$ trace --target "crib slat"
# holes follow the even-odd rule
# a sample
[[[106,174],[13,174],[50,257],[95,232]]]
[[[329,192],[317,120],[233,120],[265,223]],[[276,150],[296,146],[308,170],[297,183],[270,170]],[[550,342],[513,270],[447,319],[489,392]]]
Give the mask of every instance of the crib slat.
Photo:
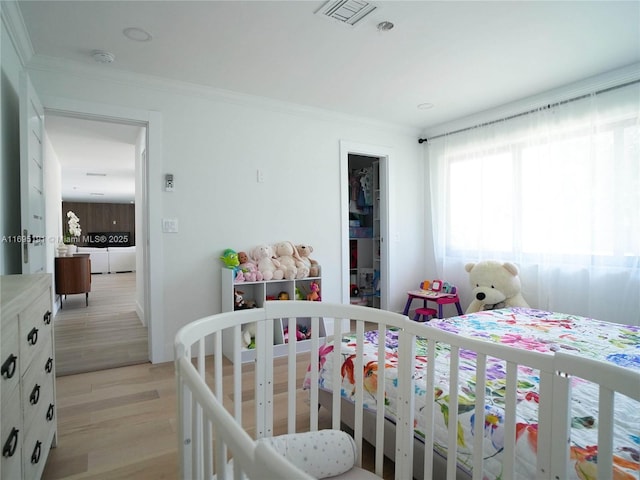
[[[455,346],[451,346],[450,354],[449,387],[448,418],[447,469],[447,480],[455,480],[456,476],[458,439],[458,380],[459,376],[458,372],[459,366],[459,347]]]
[[[475,411],[474,437],[473,450],[473,480],[481,480],[483,477],[483,458],[484,456],[483,447],[485,416],[486,371],[487,357],[485,354],[477,354],[476,361],[476,385],[475,394],[476,398]]]
[[[538,415],[538,439],[537,446],[538,450],[537,461],[537,476],[540,478],[548,478],[551,474],[551,448],[553,437],[553,418],[554,410],[558,408],[553,399],[553,390],[554,372],[540,370],[539,394]]]
[[[354,427],[354,438],[356,442],[357,450],[357,465],[361,466],[362,451],[363,419],[364,373],[363,355],[364,321],[356,320],[356,357],[353,363],[355,384],[354,400],[355,404]]]
[[[506,384],[504,429],[505,433],[504,440],[503,467],[503,475],[505,480],[509,480],[515,478],[515,451],[516,397],[517,375],[517,364],[510,362],[506,362]]]
[[[376,403],[376,426],[375,471],[376,475],[382,477],[383,473],[384,455],[384,423],[385,419],[384,415],[385,397],[385,384],[386,372],[385,374],[386,363],[385,359],[386,355],[385,347],[386,341],[386,325],[382,324],[378,326],[379,338],[382,340],[378,342],[378,365],[377,380]]]
[[[597,463],[598,478],[607,478],[612,474],[610,466],[613,461],[613,445],[614,391],[600,385],[599,390],[598,434],[598,465]]]
[[[342,329],[343,323],[342,319],[335,318],[333,322],[334,336],[334,360],[332,363],[332,368],[331,377],[334,381],[335,384],[332,389],[332,429],[340,429],[341,417],[341,385],[336,383],[341,379],[340,364],[342,360],[342,353],[341,348],[343,331]]]
[[[436,341],[429,338],[427,347],[426,392],[425,396],[424,423],[426,427],[425,436],[424,477],[428,479],[433,478],[433,456],[432,454],[434,446],[434,422],[435,404],[433,400],[435,393],[435,377]]]
[[[296,410],[297,406],[296,401],[296,390],[295,386],[296,380],[296,369],[297,333],[297,317],[292,317],[287,319],[288,325],[288,365],[287,390],[288,394],[287,399],[287,409],[288,415],[287,426],[287,433],[296,433],[296,420],[297,414]]]
[[[398,374],[398,408],[396,426],[395,480],[401,480],[413,477],[412,447],[413,443],[413,433],[414,405],[415,397],[413,389],[414,383],[411,375],[404,375]],[[398,333],[398,372],[412,372],[415,359],[415,336],[401,329]]]
[[[202,454],[201,429],[202,422],[202,418],[200,410],[201,408],[196,399],[192,395],[191,406],[192,415],[191,422],[191,427],[192,435],[191,439],[192,449],[192,459],[191,457],[193,478],[202,478],[202,472],[201,464]]]
[[[319,418],[318,413],[319,398],[318,391],[319,361],[319,317],[312,317],[311,322],[311,343],[309,367],[310,371],[310,431],[317,431]]]

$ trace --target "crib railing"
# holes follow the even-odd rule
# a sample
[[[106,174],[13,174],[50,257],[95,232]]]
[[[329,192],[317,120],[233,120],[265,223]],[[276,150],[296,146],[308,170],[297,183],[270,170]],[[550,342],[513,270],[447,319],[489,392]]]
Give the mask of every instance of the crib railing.
[[[552,451],[556,462],[566,461],[568,432],[562,425],[554,427],[554,421],[566,418],[554,410],[554,383],[558,377],[554,356],[466,338],[412,321],[405,316],[360,306],[298,301],[274,301],[265,303],[263,308],[218,314],[192,322],[177,333],[175,344],[181,474],[183,479],[238,478],[242,470],[249,478],[305,478],[303,472],[279,458],[276,452],[257,444],[256,439],[282,434],[350,426],[357,447],[358,466],[362,466],[364,442],[376,445],[369,468],[382,478],[385,450],[395,463],[395,479],[440,478],[439,459],[434,453],[434,404],[427,395],[419,409],[427,420],[423,439],[416,443],[414,428],[416,399],[413,372],[416,337],[428,338],[427,392],[433,391],[436,344],[451,345],[448,438],[446,479],[470,478],[456,467],[458,398],[457,386],[459,354],[462,350],[475,352],[477,357],[476,418],[484,419],[485,371],[488,357],[504,359],[506,366],[505,405],[505,434],[502,479],[515,478],[516,451],[516,387],[518,366],[523,365],[540,372],[537,478],[560,478],[552,472]],[[347,415],[339,387],[332,390],[329,413],[319,408],[321,394],[327,395],[318,385],[320,350],[325,343],[341,338],[348,331],[356,332],[357,346],[354,361],[355,386],[364,384],[362,340],[365,330],[378,329],[382,339],[389,329],[396,329],[398,338],[398,417],[394,420],[396,433],[390,433],[383,408],[365,412],[362,387],[355,390],[351,412]],[[287,318],[290,332],[299,320],[311,318],[310,350],[299,354],[295,335],[290,335],[286,357],[274,357],[274,321]],[[483,479],[483,421],[476,421],[473,451],[473,479]],[[242,328],[250,323],[255,323],[255,362],[241,363]],[[333,386],[342,384],[340,362],[334,361],[330,373]],[[321,318],[326,325],[333,323],[333,338],[319,338]],[[385,405],[384,381],[379,381],[375,396],[377,405]],[[223,340],[233,342],[230,359],[223,356]],[[302,391],[301,382],[308,368],[311,388]],[[415,445],[424,445],[423,461],[416,462]],[[384,342],[379,342],[378,357],[385,358]]]

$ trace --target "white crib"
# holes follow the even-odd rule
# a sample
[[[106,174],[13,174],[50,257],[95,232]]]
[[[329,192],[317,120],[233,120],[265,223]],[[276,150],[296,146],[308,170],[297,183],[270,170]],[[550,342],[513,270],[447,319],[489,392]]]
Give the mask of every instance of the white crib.
[[[540,372],[537,464],[535,478],[568,479],[569,432],[571,393],[567,379],[572,374],[601,385],[600,415],[610,415],[599,422],[603,425],[613,420],[613,392],[619,391],[640,403],[640,372],[600,362],[590,362],[575,356],[533,352],[463,337],[415,322],[401,315],[360,306],[298,301],[274,301],[265,303],[263,308],[218,314],[192,322],[178,332],[175,343],[181,473],[183,479],[312,478],[298,460],[291,463],[262,439],[285,434],[347,427],[355,440],[356,456],[354,468],[344,474],[344,478],[369,478],[361,469],[365,442],[375,445],[370,469],[382,478],[385,455],[394,461],[396,479],[467,478],[482,479],[484,466],[482,451],[483,422],[476,422],[472,477],[457,468],[457,396],[452,389],[449,396],[448,455],[444,460],[434,452],[434,428],[427,428],[422,439],[416,439],[414,428],[416,411],[427,419],[434,419],[434,403],[428,401],[416,410],[413,376],[415,340],[417,336],[429,339],[429,365],[434,365],[436,344],[449,344],[453,354],[449,369],[451,389],[457,388],[458,366],[456,359],[461,349],[477,353],[478,400],[474,408],[476,418],[484,418],[485,367],[488,356],[506,360],[505,419],[505,439],[502,455],[502,479],[519,478],[516,468],[516,415],[516,399],[517,365],[525,365]],[[386,417],[384,409],[363,409],[363,389],[356,390],[352,401],[343,400],[339,388],[329,392],[318,386],[319,350],[330,339],[318,338],[320,320],[333,323],[333,338],[341,339],[345,332],[353,328],[358,339],[354,367],[356,384],[363,385],[362,339],[366,330],[398,329],[398,403],[404,406],[393,421]],[[310,352],[297,353],[295,335],[291,336],[285,359],[273,357],[274,321],[287,318],[290,330],[300,318],[307,322],[311,318]],[[612,478],[611,431],[598,429],[601,452],[598,456],[599,478]],[[250,364],[241,363],[242,327],[250,322],[256,325],[256,361]],[[278,369],[286,372],[286,392],[274,391],[274,378]],[[225,341],[233,340],[232,363],[222,357],[223,330]],[[375,393],[377,405],[385,404],[384,381],[380,381]],[[342,374],[338,362],[334,362],[329,373],[339,386]],[[309,365],[310,388],[302,391],[300,379]],[[274,424],[275,413],[287,411],[285,424]],[[433,388],[433,369],[429,368],[426,377],[427,392]],[[245,405],[253,403],[253,411],[243,411],[243,398]],[[252,376],[254,389],[243,391]],[[379,356],[384,359],[384,345],[381,341]]]

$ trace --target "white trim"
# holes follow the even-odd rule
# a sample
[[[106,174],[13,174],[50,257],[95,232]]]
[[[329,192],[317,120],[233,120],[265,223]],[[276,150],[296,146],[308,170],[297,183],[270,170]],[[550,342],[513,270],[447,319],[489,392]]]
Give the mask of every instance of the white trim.
[[[2,1],[0,8],[0,15],[17,54],[23,67],[30,61],[34,54],[34,50],[21,13],[17,1]]]
[[[390,298],[390,269],[392,253],[390,247],[390,235],[392,219],[389,214],[391,201],[390,196],[390,170],[389,166],[393,150],[389,147],[358,143],[344,140],[340,140],[340,187],[341,229],[341,277],[342,281],[341,290],[341,301],[346,304],[350,304],[350,283],[348,266],[350,262],[349,255],[349,214],[348,210],[349,198],[348,155],[355,154],[380,158],[380,189],[381,193],[380,206],[381,263],[381,298],[381,309],[387,310]]]

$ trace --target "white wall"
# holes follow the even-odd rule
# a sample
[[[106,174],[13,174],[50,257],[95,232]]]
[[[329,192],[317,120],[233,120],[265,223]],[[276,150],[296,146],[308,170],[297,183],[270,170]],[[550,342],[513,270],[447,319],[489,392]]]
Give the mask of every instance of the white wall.
[[[393,163],[390,167],[392,216],[398,231],[397,241],[391,247],[392,264],[390,309],[401,311],[406,297],[406,290],[424,276],[422,253],[424,242],[423,163],[416,132],[323,112],[241,97],[225,97],[200,89],[178,88],[145,82],[132,76],[130,81],[111,82],[82,72],[31,70],[31,78],[46,108],[48,98],[66,98],[81,102],[94,102],[95,98],[107,104],[159,112],[162,116],[162,160],[150,157],[153,173],[149,180],[150,198],[158,198],[160,217],[179,219],[179,234],[159,233],[156,225],[151,225],[150,241],[162,254],[160,259],[152,258],[162,275],[152,293],[160,302],[163,319],[164,352],[159,361],[172,359],[172,341],[178,328],[195,319],[220,311],[219,255],[226,247],[245,251],[258,244],[287,240],[314,245],[314,257],[322,264],[323,277],[322,294],[325,301],[340,301],[341,255],[339,140],[386,146],[394,150]],[[162,192],[164,173],[174,174],[175,193]],[[264,171],[264,183],[256,183],[256,169]]]

